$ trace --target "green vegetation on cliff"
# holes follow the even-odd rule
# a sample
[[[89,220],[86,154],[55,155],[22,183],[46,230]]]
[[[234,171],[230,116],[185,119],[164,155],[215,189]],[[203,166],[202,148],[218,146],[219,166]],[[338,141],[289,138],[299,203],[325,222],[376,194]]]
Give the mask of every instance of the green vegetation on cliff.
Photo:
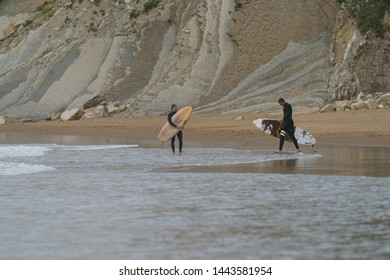
[[[336,0],[341,6],[343,3],[348,11],[356,21],[358,27],[360,31],[364,32],[371,31],[375,33],[379,37],[383,38],[385,32],[389,30],[389,26],[384,25],[384,18],[386,11],[390,11],[390,0]]]
[[[148,0],[144,5],[144,12],[147,12],[153,9],[154,8],[156,8],[161,1],[159,0]]]

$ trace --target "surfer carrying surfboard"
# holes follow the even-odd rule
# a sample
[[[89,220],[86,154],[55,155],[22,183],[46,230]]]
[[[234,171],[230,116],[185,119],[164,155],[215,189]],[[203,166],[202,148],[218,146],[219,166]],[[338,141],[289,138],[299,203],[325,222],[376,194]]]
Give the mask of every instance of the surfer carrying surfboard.
[[[183,128],[182,126],[178,126],[173,123],[172,118],[176,113],[177,111],[177,106],[174,104],[172,104],[171,107],[171,111],[168,115],[167,117],[168,119],[168,123],[172,126],[179,130],[179,131],[177,134],[178,139],[179,143],[179,152],[181,155],[182,151],[183,143],[183,137],[182,139],[183,134],[182,132]],[[173,154],[175,154],[175,142],[176,136],[173,136],[171,139],[171,146]]]
[[[298,153],[300,152],[300,149],[296,139],[294,135],[294,123],[292,117],[292,106],[288,103],[282,98],[279,98],[278,102],[281,107],[282,105],[283,109],[283,121],[283,126],[281,131],[280,136],[279,150],[274,151],[277,153],[281,153],[283,148],[285,137],[288,135],[291,139]]]

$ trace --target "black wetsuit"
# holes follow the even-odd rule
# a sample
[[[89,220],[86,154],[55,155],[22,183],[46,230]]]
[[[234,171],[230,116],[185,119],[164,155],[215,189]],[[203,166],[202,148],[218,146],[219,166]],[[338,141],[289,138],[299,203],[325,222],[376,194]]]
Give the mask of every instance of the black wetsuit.
[[[180,131],[177,133],[179,144],[179,150],[180,154],[182,151],[183,143],[182,134],[183,136],[182,131]],[[168,115],[168,121],[171,126],[176,127],[178,127],[172,122],[172,118],[175,113],[176,112],[170,112]],[[171,147],[174,154],[175,152],[175,140],[176,136],[175,136],[171,138]]]
[[[296,139],[294,135],[294,123],[292,117],[292,108],[290,104],[286,102],[283,106],[283,125],[281,133],[280,138],[279,150],[281,151],[283,147],[284,141],[287,134],[289,135],[294,144],[296,149],[299,150],[299,146]]]

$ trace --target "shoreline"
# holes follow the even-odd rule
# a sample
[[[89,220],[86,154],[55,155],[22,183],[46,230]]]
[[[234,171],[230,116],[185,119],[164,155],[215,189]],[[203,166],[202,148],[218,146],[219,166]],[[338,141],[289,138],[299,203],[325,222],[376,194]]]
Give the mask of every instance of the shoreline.
[[[80,142],[99,143],[103,142],[121,144],[136,144],[142,147],[158,147],[162,145],[157,138],[157,134],[166,121],[166,116],[152,116],[154,117],[126,118],[84,119],[76,121],[45,121],[26,123],[15,123],[0,125],[0,144],[28,143],[29,140],[39,143],[46,141],[61,141],[60,136],[73,136],[72,144],[77,144],[77,137]],[[327,113],[321,113],[294,114],[295,125],[308,131],[316,137],[316,147],[390,147],[390,110],[382,109],[377,110],[357,111]],[[224,115],[220,114],[210,115],[193,114],[184,131],[184,143],[186,147],[205,147],[247,149],[276,149],[279,140],[264,133],[258,129],[252,124],[252,120],[261,117],[279,119],[282,114],[269,114],[250,113],[246,114]],[[290,143],[286,142],[285,149],[291,149]]]
[[[319,157],[301,157],[246,164],[206,166],[185,166],[176,168],[154,170],[160,172],[190,172],[201,173],[206,172],[229,173],[260,173],[291,174],[390,177],[390,126],[388,122],[390,115],[390,110],[375,110],[377,111],[313,114],[295,114],[294,119],[296,125],[307,130],[315,136],[317,141],[314,147]],[[157,138],[158,133],[166,121],[166,115],[157,117],[88,119],[64,122],[60,121],[44,121],[32,123],[13,123],[0,126],[0,144],[47,144],[70,145],[137,145],[141,148],[161,148],[162,144]],[[191,118],[184,131],[184,156],[187,149],[198,148],[249,150],[264,153],[270,153],[278,147],[279,142],[277,138],[267,135],[252,124],[252,120],[261,117],[278,118],[280,116],[253,113],[240,115],[200,115],[194,114]],[[284,151],[295,151],[293,143],[285,142]],[[304,154],[311,154],[310,146],[300,145]],[[171,156],[169,140],[162,145],[167,151],[167,156]]]

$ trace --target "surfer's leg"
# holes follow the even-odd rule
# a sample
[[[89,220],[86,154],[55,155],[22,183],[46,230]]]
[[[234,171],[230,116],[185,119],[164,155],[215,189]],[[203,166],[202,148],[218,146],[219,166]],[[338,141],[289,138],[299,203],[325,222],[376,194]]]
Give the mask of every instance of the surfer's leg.
[[[171,138],[171,144],[172,152],[175,153],[175,139],[176,137],[175,136]]]
[[[279,151],[281,152],[283,148],[285,137],[284,131],[282,131],[280,137],[279,147]]]
[[[298,153],[299,151],[300,153],[300,149],[294,134],[294,130],[293,129],[289,129],[288,132],[289,135]]]
[[[183,145],[183,135],[181,130],[177,135],[178,136],[179,146],[179,153],[183,152],[182,151]]]

